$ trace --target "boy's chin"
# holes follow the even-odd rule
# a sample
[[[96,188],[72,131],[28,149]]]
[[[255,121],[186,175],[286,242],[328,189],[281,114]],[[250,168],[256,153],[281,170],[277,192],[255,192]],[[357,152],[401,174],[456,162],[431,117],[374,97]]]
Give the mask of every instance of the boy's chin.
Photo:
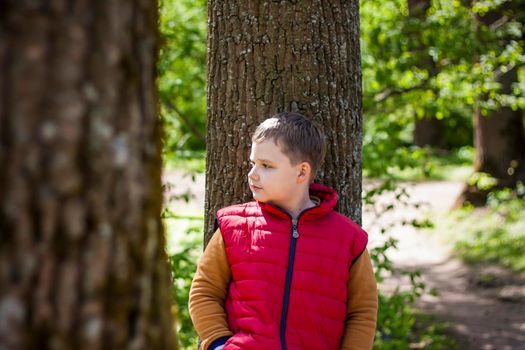
[[[266,203],[269,201],[263,196],[259,195],[255,193],[252,193],[252,198],[257,201],[262,203]]]

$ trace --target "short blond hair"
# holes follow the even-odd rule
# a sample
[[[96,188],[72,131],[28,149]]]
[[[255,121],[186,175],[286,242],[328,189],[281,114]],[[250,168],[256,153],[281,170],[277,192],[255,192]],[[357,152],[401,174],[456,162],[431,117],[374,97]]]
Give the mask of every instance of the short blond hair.
[[[252,137],[252,143],[259,143],[268,140],[273,139],[276,145],[280,147],[283,153],[288,156],[292,165],[297,165],[298,163],[306,161],[310,164],[312,171],[310,181],[313,181],[317,172],[323,163],[325,154],[325,142],[323,133],[318,126],[301,114],[289,112],[281,112],[262,122],[256,129]]]

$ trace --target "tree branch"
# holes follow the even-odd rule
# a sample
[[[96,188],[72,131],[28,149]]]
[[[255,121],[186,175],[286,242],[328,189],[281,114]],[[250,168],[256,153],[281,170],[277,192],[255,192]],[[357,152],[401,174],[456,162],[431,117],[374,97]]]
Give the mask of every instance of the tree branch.
[[[408,88],[398,89],[388,88],[379,93],[374,97],[374,101],[380,103],[393,96],[399,95],[416,90],[425,88],[426,87],[429,80],[430,79],[425,79],[419,84]]]
[[[178,108],[174,102],[165,98],[161,98],[163,105],[168,109],[174,111],[179,118],[183,121],[189,129],[192,134],[200,140],[204,142],[205,142],[205,137],[199,130],[191,121],[189,117],[188,117]]]

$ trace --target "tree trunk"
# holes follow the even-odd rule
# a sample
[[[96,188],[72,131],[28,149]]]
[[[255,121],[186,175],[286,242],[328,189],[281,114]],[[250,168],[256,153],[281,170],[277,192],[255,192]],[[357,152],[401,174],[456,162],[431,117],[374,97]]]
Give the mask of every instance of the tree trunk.
[[[157,2],[153,0],[135,0],[127,2],[107,1],[2,1],[0,7],[0,349],[175,349],[176,345],[170,308],[170,279],[160,215],[162,202],[160,125],[156,109],[155,68],[157,53]]]
[[[234,0],[223,1],[211,0],[208,6],[209,25],[208,42],[208,108],[205,218],[205,244],[212,235],[216,210],[227,205],[252,200],[247,184],[248,158],[251,142],[251,134],[261,121],[281,111],[298,111],[317,122],[327,136],[327,155],[324,166],[318,174],[317,181],[336,187],[340,195],[338,210],[359,222],[361,215],[361,150],[362,138],[360,54],[359,41],[359,9],[357,0],[333,3],[309,0],[297,2],[250,1]]]
[[[501,107],[487,116],[483,116],[478,108],[474,114],[474,142],[476,150],[476,155],[473,168],[477,172],[485,172],[497,179],[497,188],[507,187],[514,188],[519,181],[525,182],[525,132],[523,118],[523,110],[519,109],[514,111],[508,107]],[[477,18],[482,25],[489,26],[499,20],[508,13],[512,13],[519,17],[520,11],[523,7],[519,2],[505,2],[497,9],[489,12]],[[457,199],[455,205],[457,207],[468,201],[477,206],[481,206],[485,204],[488,191],[466,183],[464,189]],[[501,86],[501,93],[506,94],[511,94],[513,84],[518,81],[518,68],[514,67],[505,73],[500,75],[496,80]],[[501,42],[501,47],[505,47],[507,39],[503,38]],[[480,99],[485,98],[480,95]]]
[[[522,110],[513,111],[510,107],[502,107],[487,116],[481,114],[480,110],[476,110],[474,118],[474,137],[476,152],[474,167],[474,171],[487,173],[497,180],[496,188],[501,188],[505,187],[514,188],[519,180],[525,184],[525,133],[523,121]],[[479,188],[475,185],[465,184],[464,189],[456,201],[455,207],[460,207],[465,201],[477,206],[485,206],[488,190]],[[514,69],[503,75],[499,81],[505,94],[510,92],[511,84],[517,80],[517,73]]]
[[[423,147],[425,146],[444,147],[443,128],[443,121],[432,115],[429,115],[422,118],[416,117],[414,122],[415,124],[413,139],[413,143],[417,146]],[[421,41],[421,32],[412,33],[418,37],[414,41],[420,44],[417,50],[420,59],[417,65],[418,67],[429,71],[429,76],[435,76],[438,72],[432,57],[427,53],[429,48],[425,48]],[[408,0],[408,5],[409,17],[413,20],[424,22],[427,16],[427,10],[430,8],[431,4],[429,0]]]
[[[484,117],[478,109],[475,114],[475,133],[474,137],[476,150],[476,155],[474,168],[477,171],[488,173],[497,179],[500,186],[514,187],[518,180],[524,181],[523,172],[525,168],[525,135],[522,115],[523,111],[518,109],[514,111],[508,107],[503,107]],[[517,69],[514,68],[502,76],[499,80],[504,94],[511,94],[511,85],[517,81]]]
[[[434,116],[430,116],[419,119],[421,118],[416,118],[415,122],[414,137],[414,145],[421,147],[427,146],[440,147],[444,147],[443,126],[442,120],[438,119]]]

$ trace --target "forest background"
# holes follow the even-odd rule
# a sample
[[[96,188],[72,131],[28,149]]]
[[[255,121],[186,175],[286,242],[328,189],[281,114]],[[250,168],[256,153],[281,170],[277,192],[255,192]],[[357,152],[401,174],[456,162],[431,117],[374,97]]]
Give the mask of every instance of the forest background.
[[[365,206],[373,206],[381,194],[392,192],[395,199],[382,208],[383,213],[405,203],[405,193],[399,191],[399,183],[442,180],[464,181],[465,186],[452,212],[439,224],[428,219],[404,223],[447,237],[460,258],[471,264],[488,263],[504,267],[517,274],[525,273],[525,185],[525,134],[523,108],[525,104],[525,78],[523,42],[524,1],[485,1],[363,0],[361,4],[361,55],[363,90],[363,178],[376,184],[363,193]],[[207,17],[205,1],[162,0],[160,28],[162,39],[158,80],[161,115],[164,126],[164,172],[186,173],[195,180],[205,171],[206,97],[206,41]],[[164,217],[169,236],[170,262],[176,277],[173,295],[178,323],[178,335],[182,348],[194,349],[197,341],[187,310],[187,294],[197,259],[202,249],[203,211],[170,204],[183,200],[190,202],[193,195],[191,188],[179,189],[167,198]],[[382,294],[375,349],[409,348],[443,349],[454,346],[445,328],[417,312],[415,302],[427,289],[414,271],[408,273],[412,288]],[[387,240],[372,250],[377,277],[380,282],[395,269],[388,257],[388,251],[396,249],[396,240]],[[461,224],[461,234],[450,233],[451,228]],[[166,192],[176,185],[166,182]]]

